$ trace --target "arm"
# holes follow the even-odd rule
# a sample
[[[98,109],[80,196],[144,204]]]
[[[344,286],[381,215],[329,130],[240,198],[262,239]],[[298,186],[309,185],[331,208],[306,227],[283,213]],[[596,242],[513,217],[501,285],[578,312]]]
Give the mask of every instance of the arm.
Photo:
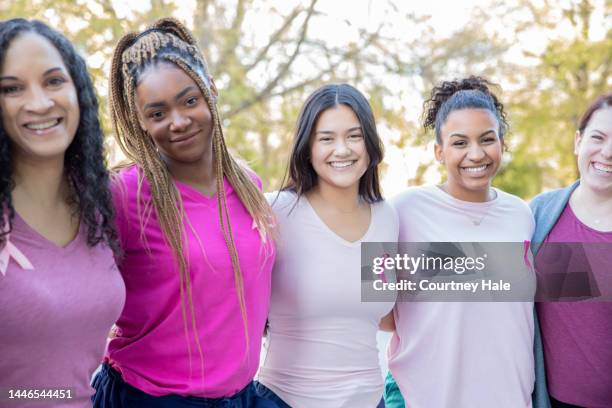
[[[379,323],[379,329],[383,331],[390,332],[394,332],[395,330],[395,323],[393,313],[393,311],[390,311],[387,315],[383,317]]]

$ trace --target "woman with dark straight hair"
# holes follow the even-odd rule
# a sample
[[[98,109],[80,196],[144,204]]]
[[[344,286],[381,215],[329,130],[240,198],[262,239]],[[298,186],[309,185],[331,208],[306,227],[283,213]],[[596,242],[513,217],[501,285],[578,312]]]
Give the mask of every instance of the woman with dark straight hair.
[[[84,61],[65,37],[42,22],[13,19],[0,22],[0,342],[0,405],[15,407],[38,405],[44,401],[56,407],[91,407],[92,390],[89,381],[103,354],[106,337],[124,304],[125,288],[112,255],[118,247],[108,175],[103,158],[103,137],[98,117],[98,106],[93,86]]]
[[[370,105],[359,91],[347,84],[325,85],[314,92],[306,101],[299,116],[289,167],[289,178],[281,192],[269,195],[279,226],[278,254],[273,273],[266,356],[259,374],[258,391],[283,406],[333,408],[343,406],[371,408],[381,400],[383,384],[379,366],[376,334],[381,320],[392,310],[394,298],[386,302],[361,302],[361,244],[366,241],[385,242],[397,240],[397,218],[394,211],[382,198],[378,172],[383,155],[383,149]]]

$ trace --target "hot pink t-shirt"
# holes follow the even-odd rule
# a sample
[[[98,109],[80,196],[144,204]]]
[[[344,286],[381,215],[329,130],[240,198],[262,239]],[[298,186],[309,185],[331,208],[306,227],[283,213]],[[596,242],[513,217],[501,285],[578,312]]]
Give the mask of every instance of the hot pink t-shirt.
[[[33,269],[27,269],[14,258],[9,260],[7,269],[0,276],[0,394],[0,407],[23,408],[28,407],[83,408],[92,406],[90,397],[95,393],[90,384],[91,375],[98,366],[103,355],[107,336],[124,303],[125,287],[116,266],[111,249],[104,242],[90,248],[87,244],[87,228],[82,224],[74,241],[62,247],[51,242],[28,225],[20,216],[16,214],[9,240],[29,261]],[[32,390],[32,399],[8,399],[10,390]],[[57,397],[67,397],[53,400],[41,397],[34,399],[34,389],[41,391],[57,389]]]
[[[182,198],[185,214],[186,241],[184,245],[189,265],[197,332],[193,333],[190,313],[187,319],[189,333],[186,337],[181,305],[179,267],[161,230],[154,210],[145,215],[144,231],[141,232],[140,214],[145,206],[137,203],[137,187],[139,173],[134,165],[120,172],[112,187],[117,214],[117,221],[124,257],[118,264],[127,286],[126,304],[117,323],[117,336],[110,341],[105,359],[122,377],[127,383],[151,395],[158,396],[170,394],[214,398],[232,395],[246,386],[253,378],[258,367],[261,339],[269,307],[271,269],[274,262],[274,248],[269,239],[263,243],[250,215],[229,183],[224,181],[231,227],[244,280],[244,293],[247,315],[249,344],[247,349],[243,319],[237,296],[234,275],[229,252],[221,230],[216,196],[208,197],[191,187],[175,181]],[[150,186],[144,179],[140,198],[146,202],[151,199]],[[203,370],[196,342],[195,335],[199,338],[203,355]]]

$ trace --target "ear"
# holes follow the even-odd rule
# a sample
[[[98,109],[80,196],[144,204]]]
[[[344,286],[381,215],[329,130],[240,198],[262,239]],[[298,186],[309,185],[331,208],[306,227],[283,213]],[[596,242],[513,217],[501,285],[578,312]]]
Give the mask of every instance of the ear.
[[[442,146],[438,143],[436,142],[434,145],[434,153],[435,157],[438,162],[443,163],[443,150]]]
[[[210,85],[211,89],[211,93],[214,98],[217,98],[218,96],[218,91],[216,85],[212,76],[209,76]]]
[[[574,152],[575,155],[578,155],[578,153],[580,145],[582,138],[580,131],[576,131],[575,135]]]

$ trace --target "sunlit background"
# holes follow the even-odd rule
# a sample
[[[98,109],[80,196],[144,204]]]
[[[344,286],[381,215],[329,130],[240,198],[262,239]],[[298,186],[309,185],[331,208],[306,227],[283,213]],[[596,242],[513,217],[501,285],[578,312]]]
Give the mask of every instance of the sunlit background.
[[[567,184],[577,177],[572,150],[575,127],[581,113],[595,96],[612,89],[612,1],[604,0],[529,1],[525,0],[493,1],[430,1],[236,0],[127,1],[123,0],[0,0],[1,19],[20,16],[42,19],[67,34],[86,57],[99,93],[111,165],[123,158],[114,145],[106,105],[108,71],[113,46],[124,32],[141,29],[157,18],[172,15],[184,21],[195,32],[218,85],[226,135],[231,148],[245,158],[264,180],[267,191],[277,189],[284,173],[297,113],[306,96],[324,82],[347,82],[353,84],[370,98],[386,148],[383,182],[385,194],[390,197],[410,185],[437,182],[444,175],[434,162],[430,137],[419,126],[422,102],[438,81],[474,74],[484,76],[500,85],[499,92],[511,119],[510,151],[494,184],[526,199],[543,190]]]

